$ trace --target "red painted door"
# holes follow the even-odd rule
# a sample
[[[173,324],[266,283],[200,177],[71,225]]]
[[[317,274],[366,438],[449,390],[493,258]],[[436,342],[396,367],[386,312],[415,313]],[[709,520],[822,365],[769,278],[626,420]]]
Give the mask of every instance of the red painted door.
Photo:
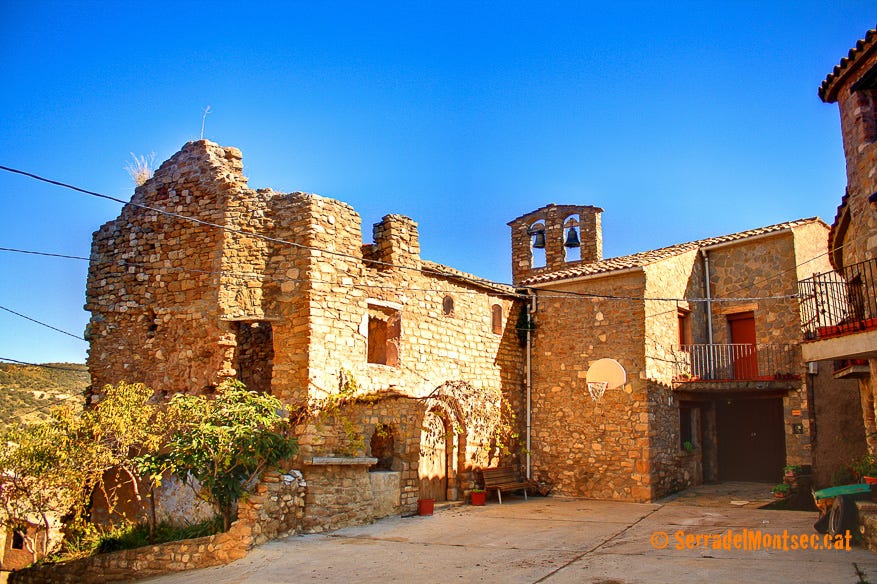
[[[752,311],[729,315],[728,320],[732,346],[732,357],[734,372],[734,379],[741,380],[758,378],[758,361],[756,349],[756,341],[754,313]]]

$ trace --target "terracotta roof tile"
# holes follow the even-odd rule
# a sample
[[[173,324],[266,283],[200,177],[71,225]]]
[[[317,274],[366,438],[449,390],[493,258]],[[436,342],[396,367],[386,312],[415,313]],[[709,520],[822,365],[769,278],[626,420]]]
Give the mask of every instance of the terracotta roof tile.
[[[865,37],[857,42],[855,47],[850,50],[847,57],[842,58],[839,64],[834,67],[832,71],[824,80],[818,90],[819,97],[825,102],[834,102],[836,99],[836,90],[835,83],[863,53],[877,45],[877,29],[871,29],[866,32]]]
[[[482,287],[501,294],[515,294],[515,288],[509,285],[495,282],[434,262],[426,260],[422,260],[422,268],[424,272],[437,274],[437,275],[464,282],[471,285]]]
[[[521,286],[527,286],[550,282],[554,282],[598,274],[608,274],[619,270],[642,267],[667,258],[679,255],[688,251],[701,249],[715,245],[742,240],[756,236],[785,231],[803,225],[815,222],[823,222],[817,217],[812,217],[749,230],[732,234],[708,238],[674,245],[662,248],[575,266],[567,269],[531,277],[521,281]]]

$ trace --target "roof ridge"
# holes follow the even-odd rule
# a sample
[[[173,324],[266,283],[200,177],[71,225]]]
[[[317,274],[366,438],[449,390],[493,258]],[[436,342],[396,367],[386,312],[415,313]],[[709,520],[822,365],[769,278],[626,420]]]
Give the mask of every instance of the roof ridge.
[[[529,277],[521,281],[521,285],[558,281],[564,279],[611,272],[623,269],[643,267],[664,259],[695,249],[705,248],[714,245],[744,240],[751,237],[779,232],[806,224],[817,222],[826,223],[817,216],[798,219],[750,229],[728,234],[679,243],[663,247],[605,259],[599,261],[582,264],[558,271]]]

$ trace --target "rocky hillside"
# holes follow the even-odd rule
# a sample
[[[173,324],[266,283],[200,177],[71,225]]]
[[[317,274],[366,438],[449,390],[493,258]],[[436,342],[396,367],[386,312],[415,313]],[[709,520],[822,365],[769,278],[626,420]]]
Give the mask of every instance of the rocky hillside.
[[[0,363],[0,430],[11,424],[26,423],[46,419],[54,406],[67,405],[79,410],[84,404],[83,392],[90,383],[90,378],[85,364],[59,363],[46,363],[38,366]]]

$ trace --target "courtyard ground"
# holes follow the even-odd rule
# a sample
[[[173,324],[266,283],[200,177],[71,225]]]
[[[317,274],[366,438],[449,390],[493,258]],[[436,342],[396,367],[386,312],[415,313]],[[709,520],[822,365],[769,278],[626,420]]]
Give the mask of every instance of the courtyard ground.
[[[450,506],[437,510],[434,516],[388,518],[366,526],[343,529],[329,534],[292,536],[257,547],[246,558],[228,565],[144,580],[155,584],[323,582],[411,582],[594,583],[609,584],[717,582],[877,583],[877,554],[855,546],[850,550],[791,549],[801,543],[797,536],[806,535],[808,548],[816,514],[812,512],[766,510],[760,507],[770,501],[770,485],[730,483],[693,489],[654,504],[548,498],[508,498],[502,506],[491,500],[486,507]],[[742,539],[757,538],[770,544],[760,549],[743,549]],[[727,535],[725,541],[705,540],[705,536]]]

